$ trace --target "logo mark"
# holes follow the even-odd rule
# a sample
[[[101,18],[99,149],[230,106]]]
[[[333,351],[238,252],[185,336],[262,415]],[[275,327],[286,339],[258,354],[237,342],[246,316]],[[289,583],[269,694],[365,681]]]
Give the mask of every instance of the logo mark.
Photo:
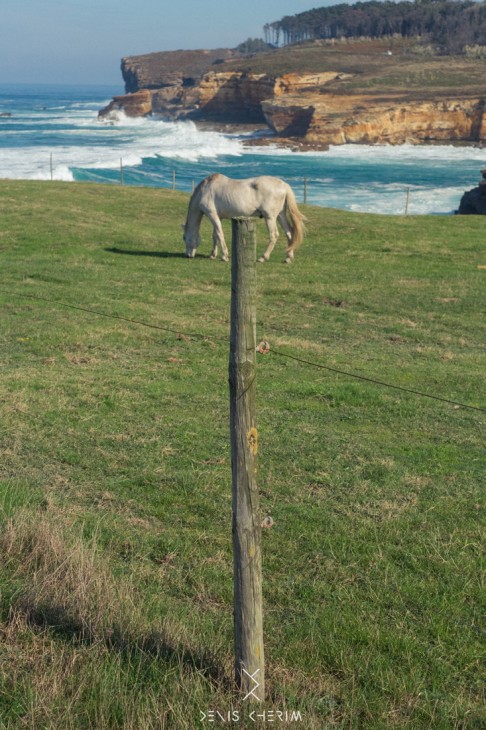
[[[260,687],[260,683],[254,678],[260,671],[260,669],[256,669],[251,675],[243,666],[242,671],[245,675],[251,679],[255,686],[249,691],[243,699],[243,701],[247,700],[250,696],[257,700],[261,701],[259,697],[255,694],[254,694],[256,690]]]

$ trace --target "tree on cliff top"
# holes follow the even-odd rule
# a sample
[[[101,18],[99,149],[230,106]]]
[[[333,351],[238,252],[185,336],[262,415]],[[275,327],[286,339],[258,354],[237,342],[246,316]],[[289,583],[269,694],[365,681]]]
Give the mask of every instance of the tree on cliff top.
[[[370,0],[350,5],[343,3],[328,7],[316,8],[291,16],[286,16],[280,20],[264,26],[265,40],[276,45],[298,43],[306,40],[366,37],[378,38],[396,35],[407,37],[421,36],[438,45],[444,52],[458,52],[468,45],[486,45],[486,1],[478,2],[471,0],[416,0],[412,2],[405,0],[399,2]]]

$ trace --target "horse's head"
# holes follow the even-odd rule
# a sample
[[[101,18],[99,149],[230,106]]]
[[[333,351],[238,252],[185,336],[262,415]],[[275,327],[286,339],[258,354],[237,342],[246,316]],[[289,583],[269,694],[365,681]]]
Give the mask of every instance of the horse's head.
[[[195,253],[197,248],[200,244],[200,235],[198,230],[188,230],[187,224],[182,226],[183,232],[183,238],[185,245],[186,253],[186,257],[192,258],[195,257]]]

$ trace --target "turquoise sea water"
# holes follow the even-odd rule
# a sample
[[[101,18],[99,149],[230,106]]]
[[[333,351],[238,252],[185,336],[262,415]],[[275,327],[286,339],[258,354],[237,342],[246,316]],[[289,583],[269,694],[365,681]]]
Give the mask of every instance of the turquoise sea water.
[[[229,135],[208,131],[199,131],[192,122],[165,122],[159,119],[129,119],[122,115],[113,123],[98,121],[97,112],[115,94],[124,93],[122,88],[91,86],[7,85],[0,85],[0,178],[53,179],[92,181],[119,184],[122,164],[124,184],[171,187],[174,175],[178,189],[190,191],[193,185],[210,173],[219,172],[238,178],[267,174],[282,177],[292,185],[299,201],[303,200],[305,179],[308,203],[351,210],[393,214],[403,214],[408,190],[410,214],[451,213],[457,208],[463,192],[477,185],[481,169],[486,167],[486,149],[451,146],[337,146],[324,153],[297,153],[275,147],[246,147],[244,135]]]

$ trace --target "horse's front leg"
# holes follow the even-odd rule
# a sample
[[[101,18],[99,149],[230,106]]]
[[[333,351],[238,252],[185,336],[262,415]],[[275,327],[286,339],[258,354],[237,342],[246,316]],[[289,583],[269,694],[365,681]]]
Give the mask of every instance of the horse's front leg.
[[[258,258],[258,262],[263,263],[269,260],[270,256],[272,252],[279,235],[278,226],[277,228],[276,219],[266,218],[265,220],[267,227],[269,235],[269,243],[266,250],[262,256]]]
[[[228,249],[227,248],[221,223],[219,217],[215,211],[205,213],[213,225],[213,247],[211,255],[212,259],[216,258],[218,251],[218,245],[221,245],[222,256],[222,260],[226,262],[229,261]]]
[[[216,259],[218,254],[218,245],[219,241],[217,232],[215,227],[213,227],[213,233],[212,235],[213,245],[210,257],[211,261],[212,260]]]

